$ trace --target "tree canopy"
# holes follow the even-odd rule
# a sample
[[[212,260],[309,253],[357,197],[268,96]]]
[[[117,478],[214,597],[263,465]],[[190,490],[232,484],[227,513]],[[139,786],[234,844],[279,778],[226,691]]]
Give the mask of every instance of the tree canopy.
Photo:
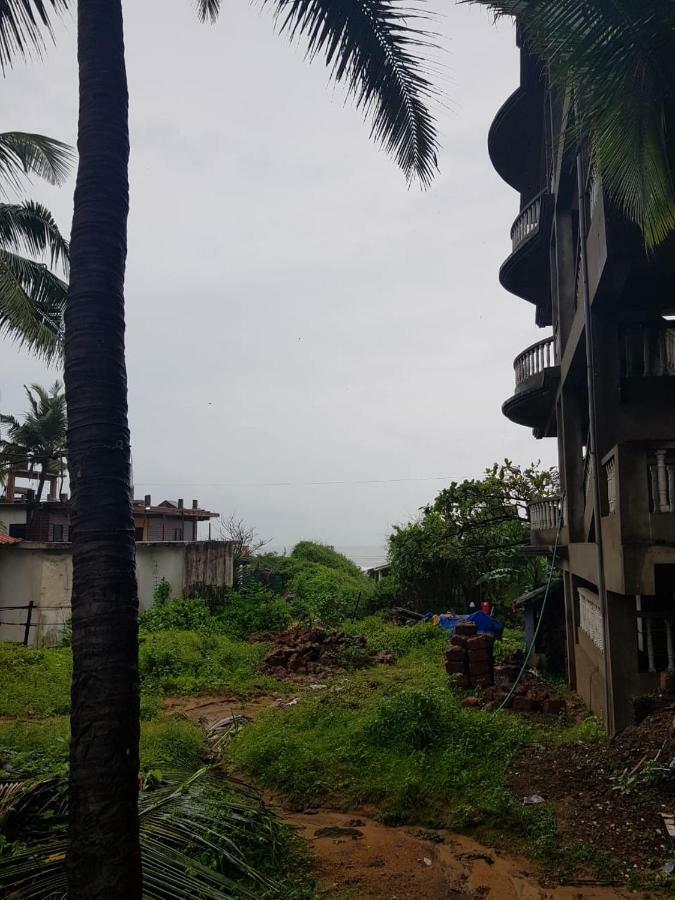
[[[427,609],[443,609],[482,599],[509,601],[541,580],[541,561],[524,555],[523,549],[529,542],[528,503],[536,498],[556,494],[559,487],[557,471],[534,462],[525,468],[505,460],[486,469],[483,478],[453,482],[439,493],[433,502],[423,508],[417,520],[395,528],[389,540],[389,552],[393,575],[402,601]]]

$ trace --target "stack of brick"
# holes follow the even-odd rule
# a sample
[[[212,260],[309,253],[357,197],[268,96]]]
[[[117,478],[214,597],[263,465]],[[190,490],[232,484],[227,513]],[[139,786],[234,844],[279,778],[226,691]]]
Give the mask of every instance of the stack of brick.
[[[462,687],[486,687],[493,684],[493,640],[490,636],[476,633],[476,625],[472,622],[465,621],[457,624],[446,655],[445,668],[449,675],[456,676],[459,683]]]

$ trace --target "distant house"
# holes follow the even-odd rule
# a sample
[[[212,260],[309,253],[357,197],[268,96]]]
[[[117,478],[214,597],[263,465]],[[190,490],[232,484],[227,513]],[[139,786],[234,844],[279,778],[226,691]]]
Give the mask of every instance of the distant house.
[[[384,578],[390,574],[391,570],[391,565],[389,563],[366,568],[366,574],[368,577],[376,582],[380,582]]]
[[[175,503],[166,499],[155,506],[151,505],[151,495],[146,495],[144,500],[134,500],[133,507],[136,541],[194,541],[198,539],[198,522],[207,522],[220,514],[200,508],[197,500],[193,500],[191,508],[185,508],[183,499],[178,499]]]
[[[0,531],[11,537],[43,543],[68,543],[70,539],[70,499],[66,493],[56,493],[58,476],[47,475],[48,493],[47,499],[37,503],[33,488],[17,485],[16,478],[22,478],[29,481],[37,478],[36,473],[16,471],[8,478],[5,494],[0,496]],[[143,500],[134,500],[133,505],[135,536],[137,542],[198,541],[198,524],[218,517],[219,513],[200,508],[197,500],[193,500],[191,508],[185,508],[183,500],[179,498],[176,502],[165,500],[153,507],[150,495],[146,495]]]

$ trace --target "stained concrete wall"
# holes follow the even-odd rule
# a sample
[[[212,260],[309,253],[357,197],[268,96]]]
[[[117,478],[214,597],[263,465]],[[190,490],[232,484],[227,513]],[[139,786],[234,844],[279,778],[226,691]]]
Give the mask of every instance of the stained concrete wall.
[[[34,605],[29,643],[32,647],[57,643],[60,639],[64,624],[70,616],[70,600],[72,588],[72,561],[70,544],[44,544],[25,542],[20,544],[0,547],[0,640],[22,642],[24,637],[27,610],[10,607],[26,607],[31,601]],[[137,544],[136,564],[140,609],[144,610],[152,604],[154,589],[163,577],[170,583],[173,597],[198,596],[201,591],[216,590],[233,585],[234,543],[221,541],[149,543]]]

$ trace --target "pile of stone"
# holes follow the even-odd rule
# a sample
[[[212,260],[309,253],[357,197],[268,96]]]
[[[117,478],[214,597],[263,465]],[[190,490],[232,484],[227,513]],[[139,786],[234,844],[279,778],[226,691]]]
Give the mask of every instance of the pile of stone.
[[[475,623],[467,621],[461,621],[455,626],[454,633],[447,651],[445,667],[449,675],[454,676],[459,685],[464,688],[479,687],[484,688],[492,685],[494,678],[493,638],[485,634],[478,634]]]
[[[287,632],[250,635],[251,642],[273,641],[273,646],[262,660],[261,666],[264,671],[279,678],[283,678],[292,675],[315,675],[327,674],[345,668],[357,668],[379,663],[392,664],[396,661],[394,655],[385,651],[369,652],[365,638],[359,635],[355,636],[339,631],[331,631],[319,627],[296,629]]]
[[[526,672],[510,698],[506,700],[516,679],[520,671],[520,666],[514,665],[502,665],[494,667],[494,685],[483,690],[483,698],[485,702],[485,709],[489,710],[499,707],[506,699],[505,708],[509,708],[519,712],[535,712],[558,716],[566,711],[566,702],[551,690],[543,685],[539,679]]]

